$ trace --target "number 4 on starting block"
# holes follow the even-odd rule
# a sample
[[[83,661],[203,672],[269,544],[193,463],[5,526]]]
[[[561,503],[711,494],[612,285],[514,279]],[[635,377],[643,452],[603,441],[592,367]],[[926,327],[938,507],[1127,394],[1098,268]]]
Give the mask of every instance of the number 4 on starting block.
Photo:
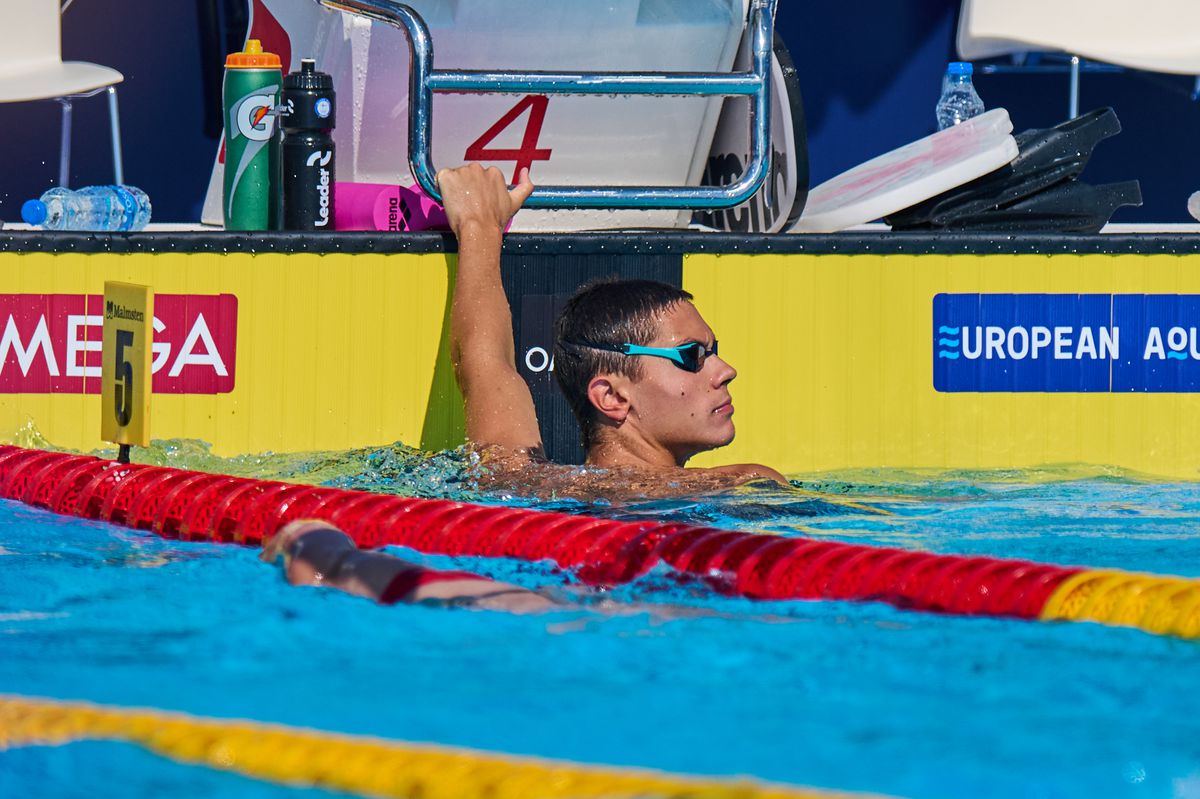
[[[153,306],[153,294],[150,287],[107,280],[104,289],[104,305],[102,351],[101,439],[121,446],[123,455],[129,445],[144,446],[149,445],[149,416]]]

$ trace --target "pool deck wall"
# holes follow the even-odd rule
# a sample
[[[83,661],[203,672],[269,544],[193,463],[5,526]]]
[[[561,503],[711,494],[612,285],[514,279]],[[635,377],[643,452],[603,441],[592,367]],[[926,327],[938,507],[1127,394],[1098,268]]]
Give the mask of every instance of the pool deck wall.
[[[880,467],[986,469],[1089,463],[1178,478],[1200,477],[1200,362],[1189,350],[1188,331],[1200,327],[1200,236],[1193,233],[1066,235],[934,235],[871,232],[820,236],[750,236],[686,233],[616,233],[509,236],[502,268],[514,315],[518,367],[532,387],[549,452],[562,460],[579,459],[577,432],[549,371],[553,315],[577,285],[602,276],[647,277],[677,284],[691,292],[739,375],[732,386],[739,435],[731,447],[696,458],[695,465],[756,460],[791,473]],[[448,360],[446,321],[455,254],[453,241],[444,235],[152,233],[120,235],[2,231],[0,235],[0,439],[32,426],[54,444],[91,451],[99,442],[99,296],[107,279],[153,286],[159,311],[152,436],[207,440],[218,454],[347,449],[401,442],[435,450],[462,441],[462,409]],[[1120,326],[1119,353],[1097,340]],[[1033,359],[1028,338],[1050,336]],[[957,339],[934,329],[962,330]]]

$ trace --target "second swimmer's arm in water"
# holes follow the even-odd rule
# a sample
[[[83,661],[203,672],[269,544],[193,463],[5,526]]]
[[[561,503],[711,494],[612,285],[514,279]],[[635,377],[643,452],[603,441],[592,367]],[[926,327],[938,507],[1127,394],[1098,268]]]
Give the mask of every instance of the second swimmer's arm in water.
[[[326,522],[314,520],[302,520],[285,525],[265,546],[261,558],[269,563],[283,558],[285,575],[291,584],[331,587],[385,604],[400,602],[426,603],[519,613],[538,613],[577,606],[568,600],[556,601],[541,593],[469,573],[427,569],[395,556],[381,552],[360,550],[349,536]],[[647,612],[664,619],[682,616],[711,615],[708,611],[660,606],[618,605],[602,601],[588,603],[589,609],[607,614],[623,614]]]
[[[516,369],[511,313],[500,276],[500,255],[504,228],[534,189],[527,169],[522,170],[520,183],[510,191],[498,169],[471,165],[438,173],[438,180],[449,222],[459,242],[458,266],[451,307],[450,335],[451,357],[457,381],[464,397],[467,440],[477,445],[494,445],[514,450],[535,450],[541,447],[539,427],[530,389]]]
[[[555,608],[557,604],[541,594],[510,584],[496,581],[469,573],[427,569],[386,553],[360,550],[348,535],[324,522],[309,520],[289,523],[267,543],[261,556],[268,563],[283,557],[286,578],[294,585],[321,585],[335,588],[382,603],[435,601],[453,605],[462,604],[475,608],[501,610],[520,613],[537,612]]]

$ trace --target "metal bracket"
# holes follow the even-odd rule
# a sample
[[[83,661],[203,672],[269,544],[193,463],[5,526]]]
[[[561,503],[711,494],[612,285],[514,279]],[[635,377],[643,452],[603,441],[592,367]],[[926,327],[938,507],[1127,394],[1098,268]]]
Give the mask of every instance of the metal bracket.
[[[318,0],[323,6],[391,24],[407,33],[411,55],[410,78],[409,157],[413,175],[424,191],[436,200],[441,200],[432,159],[432,106],[433,92],[610,95],[746,96],[751,98],[750,122],[752,129],[751,161],[738,181],[727,186],[708,187],[634,186],[538,186],[524,205],[528,208],[724,209],[743,204],[755,194],[769,173],[770,87],[774,18],[778,0],[751,0],[747,35],[752,37],[752,69],[748,72],[720,73],[589,73],[452,70],[433,70],[433,45],[427,25],[411,7],[389,0]]]

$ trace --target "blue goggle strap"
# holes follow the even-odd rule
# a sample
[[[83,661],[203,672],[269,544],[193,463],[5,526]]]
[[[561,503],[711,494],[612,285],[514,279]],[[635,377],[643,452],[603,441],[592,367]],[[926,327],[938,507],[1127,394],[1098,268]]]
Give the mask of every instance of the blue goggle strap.
[[[594,349],[619,353],[629,356],[636,355],[646,355],[666,358],[686,369],[689,365],[682,354],[686,350],[697,347],[697,355],[692,364],[699,362],[702,353],[704,357],[717,354],[717,344],[715,340],[711,351],[698,342],[694,342],[670,348],[651,347],[627,343],[617,345],[580,341],[566,340],[562,342],[572,346],[581,346]]]
[[[699,346],[695,343],[683,345],[679,347],[668,348],[648,347],[626,343],[622,345],[622,352],[627,355],[647,355],[667,358],[682,366],[686,366],[681,350],[692,347]]]

